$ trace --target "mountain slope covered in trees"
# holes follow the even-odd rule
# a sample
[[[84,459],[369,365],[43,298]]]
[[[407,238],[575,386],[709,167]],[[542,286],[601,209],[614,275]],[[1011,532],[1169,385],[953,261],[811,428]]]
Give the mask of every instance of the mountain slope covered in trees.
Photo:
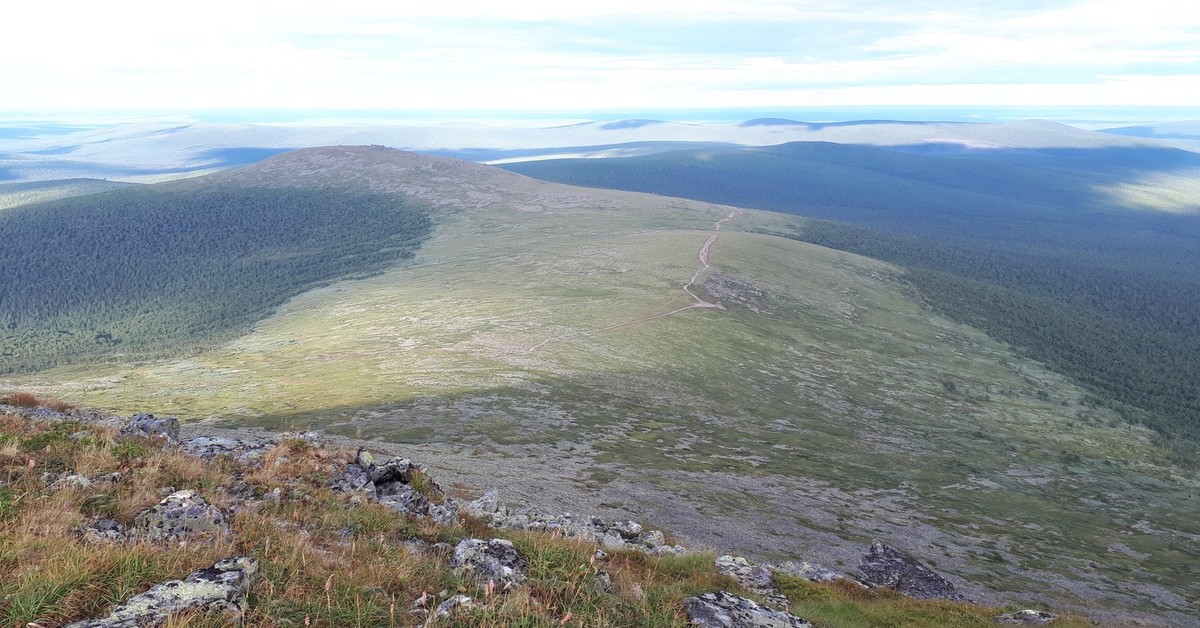
[[[146,356],[167,355],[180,348],[212,345],[246,328],[292,296],[328,281],[376,272],[410,256],[432,227],[421,205],[381,195],[334,188],[321,189],[254,187],[216,183],[199,186],[185,182],[117,191],[12,208],[0,214],[0,325],[7,331],[0,338],[0,372],[43,367],[66,361],[99,357],[113,353]]]

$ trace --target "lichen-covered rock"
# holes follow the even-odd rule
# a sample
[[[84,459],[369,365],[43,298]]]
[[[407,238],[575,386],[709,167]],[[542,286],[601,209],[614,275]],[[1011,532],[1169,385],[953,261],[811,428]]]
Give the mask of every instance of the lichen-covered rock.
[[[812,624],[792,614],[763,607],[751,600],[722,591],[684,599],[684,607],[692,625],[725,628],[811,628]]]
[[[467,611],[473,608],[474,604],[471,598],[465,595],[457,594],[439,604],[434,611],[436,615],[442,617],[449,617],[454,614]]]
[[[218,612],[237,618],[244,612],[246,591],[258,568],[256,560],[249,557],[236,557],[219,561],[211,567],[192,573],[183,580],[164,582],[114,608],[108,617],[69,624],[69,628],[145,628],[163,625],[171,615],[185,611],[194,610],[205,613]]]
[[[362,495],[373,500],[378,496],[377,486],[371,481],[369,473],[362,467],[356,464],[349,464],[335,474],[332,483],[332,491],[338,492]]]
[[[755,564],[743,557],[725,555],[715,559],[715,566],[718,572],[731,577],[741,586],[766,598],[771,605],[778,608],[785,608],[789,607],[789,601],[775,585],[770,571],[764,567]]]
[[[217,508],[210,505],[193,490],[184,490],[174,492],[166,497],[155,506],[137,515],[129,535],[134,538],[155,541],[187,540],[193,537],[202,536],[225,537],[230,531],[228,522],[224,514]]]
[[[498,492],[495,490],[489,490],[479,498],[467,504],[464,508],[465,512],[473,516],[482,517],[487,517],[498,511],[499,506],[498,499]]]
[[[151,413],[138,413],[131,417],[126,425],[120,429],[120,434],[127,436],[160,436],[172,443],[179,441],[179,425],[176,417],[157,418]]]
[[[1010,613],[1000,615],[994,618],[995,622],[1001,624],[1042,625],[1050,624],[1059,619],[1058,615],[1049,612],[1026,609]]]
[[[428,510],[428,516],[436,523],[443,525],[454,525],[460,523],[460,511],[455,501],[450,499],[446,499],[443,504],[430,503]]]
[[[408,486],[394,484],[380,490],[378,497],[379,503],[399,513],[421,517],[429,516],[430,502],[425,496]]]
[[[379,486],[389,483],[409,484],[411,475],[417,468],[408,458],[393,458],[380,465],[372,466],[365,469],[368,473],[372,482]]]
[[[788,561],[777,565],[768,567],[772,570],[790,576],[801,578],[813,582],[828,582],[844,578],[842,574],[831,570],[819,564],[813,563]]]
[[[926,566],[904,552],[875,541],[861,561],[855,577],[868,586],[890,588],[916,599],[941,599],[959,601],[964,599],[950,582],[930,568]]]
[[[102,543],[121,543],[125,541],[127,537],[125,531],[124,525],[117,521],[110,519],[101,519],[85,527],[81,532],[81,537],[85,542]]]
[[[450,564],[458,573],[469,576],[480,587],[486,586],[490,580],[500,589],[520,583],[526,578],[528,563],[517,551],[510,540],[498,539],[484,540],[478,539],[464,539],[456,545]]]

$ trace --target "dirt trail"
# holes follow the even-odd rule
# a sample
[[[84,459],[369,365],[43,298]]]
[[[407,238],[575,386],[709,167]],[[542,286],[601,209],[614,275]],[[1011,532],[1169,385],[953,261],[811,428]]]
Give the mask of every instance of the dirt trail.
[[[551,342],[577,336],[604,332],[668,317],[694,308],[711,308],[724,309],[721,304],[705,301],[692,292],[691,288],[695,286],[705,272],[711,269],[709,258],[712,248],[719,239],[719,233],[723,224],[735,219],[744,212],[739,209],[732,209],[729,215],[713,223],[713,233],[708,237],[699,250],[697,258],[701,265],[682,288],[683,292],[692,298],[693,302],[688,305],[656,315],[642,317],[600,328],[568,333],[548,338],[528,349],[526,353],[534,352]]]

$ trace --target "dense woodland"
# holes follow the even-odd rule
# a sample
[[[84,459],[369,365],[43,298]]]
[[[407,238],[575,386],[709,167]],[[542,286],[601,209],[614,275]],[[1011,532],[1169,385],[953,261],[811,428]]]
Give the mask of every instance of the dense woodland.
[[[0,214],[0,372],[42,368],[67,361],[102,358],[113,353],[150,357],[224,341],[300,292],[336,279],[376,273],[411,255],[433,227],[423,207],[388,196],[333,189],[261,188],[210,185],[138,188],[13,208]]]
[[[1095,401],[1125,408],[1127,416],[1156,430],[1181,460],[1196,464],[1200,457],[1200,217],[1124,209],[1097,193],[1096,186],[1147,172],[1195,166],[1198,156],[1173,150],[1051,152],[939,157],[870,148],[812,143],[749,150],[691,151],[625,159],[540,161],[506,166],[523,174],[565,183],[660,193],[836,220],[810,220],[788,237],[890,261],[909,268],[908,278],[933,308],[982,329],[1082,383],[1097,394]]]

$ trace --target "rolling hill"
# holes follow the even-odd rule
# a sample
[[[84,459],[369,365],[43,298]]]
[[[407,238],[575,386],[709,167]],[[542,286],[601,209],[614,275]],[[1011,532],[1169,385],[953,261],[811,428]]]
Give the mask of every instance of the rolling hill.
[[[625,159],[540,161],[505,165],[513,171],[557,182],[658,193],[834,220],[840,223],[813,223],[787,236],[882,259],[913,269],[909,276],[938,311],[979,327],[1078,380],[1102,397],[1126,404],[1120,411],[1173,440],[1184,459],[1192,458],[1200,441],[1200,285],[1200,195],[1193,194],[1200,167],[1200,154],[1165,147],[1049,148],[914,155],[907,146],[885,148],[816,143],[793,143],[773,147],[683,151]],[[1178,187],[1156,187],[1172,180],[1192,182]],[[1156,189],[1153,197],[1134,193],[1143,186]]]
[[[780,214],[622,191],[605,191],[545,183],[493,167],[376,148],[301,149],[234,172],[2,212],[22,220],[64,219],[91,206],[128,208],[103,214],[112,231],[145,243],[169,224],[197,235],[205,250],[163,246],[161,264],[167,270],[204,259],[210,243],[220,259],[297,257],[325,260],[364,236],[355,224],[366,211],[376,221],[418,210],[433,227],[411,256],[378,257],[387,247],[370,247],[366,269],[336,267],[312,283],[287,287],[295,296],[275,308],[264,300],[252,313],[258,322],[226,328],[201,350],[177,344],[178,355],[154,360],[123,354],[119,348],[51,369],[11,374],[0,383],[123,412],[147,409],[233,426],[302,427],[410,445],[439,477],[468,486],[500,485],[531,504],[572,504],[578,511],[625,514],[673,530],[691,545],[849,566],[875,537],[927,558],[974,599],[1075,608],[1109,622],[1132,619],[1195,625],[1193,600],[1200,591],[1194,540],[1198,479],[1138,427],[1088,392],[981,332],[930,310],[908,274],[899,266],[797,240],[826,223]],[[352,189],[367,205],[346,204],[344,212],[300,204],[295,227],[284,209],[260,214],[290,238],[279,256],[254,246],[262,238],[212,240],[248,218],[238,211],[205,212],[213,195],[315,194],[321,206],[342,206],[338,196]],[[133,282],[122,299],[140,304],[132,319],[156,308],[157,284]],[[59,234],[32,227],[20,232],[28,251],[53,247]],[[206,310],[227,305],[224,291],[200,299]],[[80,307],[75,319],[109,315]],[[50,283],[22,294],[56,294]]]

